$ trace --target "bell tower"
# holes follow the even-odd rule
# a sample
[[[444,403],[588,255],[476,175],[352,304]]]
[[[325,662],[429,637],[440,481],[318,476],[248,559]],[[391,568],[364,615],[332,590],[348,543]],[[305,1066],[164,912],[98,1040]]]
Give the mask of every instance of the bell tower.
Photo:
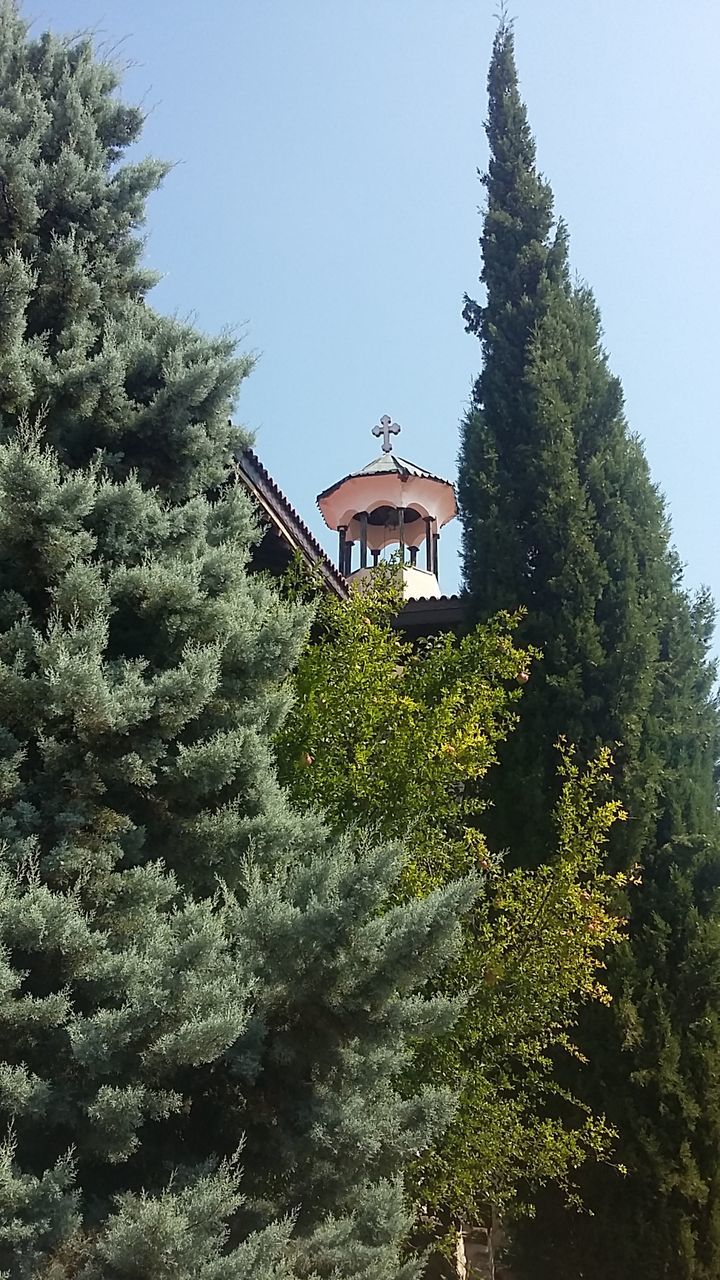
[[[392,440],[402,429],[385,414],[373,429],[373,435],[382,439],[382,453],[359,471],[351,473],[318,495],[318,505],[327,526],[338,532],[338,568],[345,578],[354,581],[365,576],[387,550],[398,553],[402,569],[404,599],[440,598],[441,593],[438,578],[440,530],[458,514],[453,484],[393,453]]]

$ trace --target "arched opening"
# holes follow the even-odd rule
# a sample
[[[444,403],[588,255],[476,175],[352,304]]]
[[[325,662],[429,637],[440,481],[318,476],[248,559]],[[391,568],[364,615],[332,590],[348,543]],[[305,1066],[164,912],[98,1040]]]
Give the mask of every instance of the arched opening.
[[[339,559],[341,571],[347,576],[357,570],[374,566],[391,554],[399,557],[401,564],[438,576],[438,526],[436,518],[417,502],[402,506],[379,501],[370,505],[368,510],[345,514],[339,527],[340,535]]]

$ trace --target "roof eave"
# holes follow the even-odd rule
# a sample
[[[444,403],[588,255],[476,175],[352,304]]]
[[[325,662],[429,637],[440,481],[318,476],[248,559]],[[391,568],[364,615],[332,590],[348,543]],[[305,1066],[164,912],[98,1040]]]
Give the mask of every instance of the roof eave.
[[[334,566],[323,548],[251,448],[247,448],[235,456],[238,470],[243,482],[280,535],[294,551],[298,551],[309,566],[320,570],[323,578],[334,594],[344,599],[349,595],[349,587],[347,581]]]

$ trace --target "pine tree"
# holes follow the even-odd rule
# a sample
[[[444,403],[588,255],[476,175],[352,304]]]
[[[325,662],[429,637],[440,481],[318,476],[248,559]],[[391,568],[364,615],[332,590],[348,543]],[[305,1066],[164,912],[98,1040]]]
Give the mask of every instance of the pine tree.
[[[492,785],[491,841],[524,865],[538,865],[549,853],[556,739],[565,733],[588,757],[601,742],[615,745],[617,791],[629,815],[613,850],[614,866],[641,864],[640,881],[627,895],[628,941],[608,973],[613,1006],[588,1013],[580,1034],[589,1069],[558,1065],[563,1079],[593,1106],[602,1105],[620,1132],[617,1160],[628,1166],[627,1178],[609,1167],[586,1169],[580,1182],[593,1217],[574,1215],[555,1192],[542,1197],[535,1223],[523,1233],[526,1275],[559,1277],[708,1276],[717,1274],[718,1157],[713,1135],[719,1111],[714,1081],[720,1046],[718,1027],[716,888],[720,872],[714,777],[719,727],[707,651],[712,619],[707,600],[689,601],[669,544],[669,526],[641,446],[624,423],[621,389],[602,351],[599,317],[589,290],[570,281],[566,229],[554,225],[550,189],[537,171],[535,149],[517,84],[512,27],[503,21],[496,37],[489,76],[487,207],[482,238],[484,303],[466,302],[465,321],[481,342],[483,365],[463,427],[460,479],[466,581],[472,612],[480,620],[499,608],[525,608],[520,637],[543,651],[528,688],[519,730],[509,742]]]
[[[276,779],[272,741],[287,709],[286,676],[306,637],[310,614],[246,571],[255,528],[247,497],[227,477],[238,438],[228,419],[239,382],[249,368],[228,339],[211,340],[145,304],[152,278],[141,265],[144,198],[162,177],[162,165],[120,163],[141,129],[141,114],[118,101],[114,69],[96,59],[89,41],[31,40],[12,3],[0,7],[0,876],[0,1270],[10,1278],[226,1280],[302,1277],[404,1280],[418,1271],[400,1255],[409,1222],[401,1170],[450,1118],[453,1100],[442,1087],[402,1096],[396,1085],[414,1045],[453,1020],[453,1002],[428,995],[427,982],[453,953],[472,885],[456,883],[409,908],[389,907],[401,851],[330,831],[315,814],[294,812]]]

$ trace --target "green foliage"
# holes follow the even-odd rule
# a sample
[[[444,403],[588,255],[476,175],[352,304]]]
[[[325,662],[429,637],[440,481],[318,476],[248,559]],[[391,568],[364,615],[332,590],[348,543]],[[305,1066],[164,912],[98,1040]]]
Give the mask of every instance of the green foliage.
[[[608,908],[619,883],[599,871],[603,848],[619,807],[598,802],[610,762],[605,753],[583,774],[564,752],[556,842],[540,872],[508,871],[490,853],[477,825],[487,808],[484,779],[496,759],[496,748],[516,722],[515,707],[534,655],[515,648],[512,635],[518,620],[503,616],[459,639],[447,633],[413,647],[391,626],[399,602],[392,576],[378,572],[370,589],[353,593],[348,603],[327,599],[320,608],[314,641],[300,658],[295,679],[295,704],[277,739],[281,774],[302,806],[322,803],[331,822],[341,829],[350,821],[407,841],[401,897],[414,900],[464,874],[481,875],[484,888],[466,925],[462,953],[445,974],[439,990],[464,1002],[461,1015],[444,1039],[419,1046],[405,1085],[452,1083],[459,1096],[458,1112],[443,1139],[415,1162],[414,1177],[424,1230],[435,1237],[441,1223],[476,1216],[488,1201],[502,1204],[517,1196],[523,1178],[534,1184],[565,1176],[569,1169],[608,1149],[609,1131],[605,1122],[576,1105],[569,1120],[557,1123],[547,1117],[545,1103],[554,1090],[550,1053],[572,1049],[571,1028],[580,1003],[608,999],[601,979],[604,948],[617,937],[617,921]]]
[[[126,106],[115,94],[119,81],[113,64],[96,58],[89,39],[63,40],[46,34],[31,42],[12,0],[3,0],[0,9],[0,385],[0,420],[8,434],[23,416],[32,421],[45,411],[47,436],[65,462],[79,467],[97,455],[110,473],[121,478],[134,471],[145,486],[157,484],[174,499],[205,491],[223,480],[238,433],[228,425],[228,405],[252,362],[236,355],[231,337],[210,340],[180,321],[159,316],[143,303],[157,276],[142,265],[143,239],[137,234],[145,220],[145,198],[156,189],[170,166],[150,160],[119,163],[130,145],[138,141],[145,116],[139,108]]]
[[[651,825],[659,778],[637,773],[636,758],[646,750],[645,731],[654,684],[649,675],[659,647],[658,601],[671,593],[673,583],[662,504],[650,481],[641,448],[626,432],[620,385],[610,372],[601,345],[598,313],[588,289],[570,284],[566,228],[552,225],[552,192],[536,170],[534,146],[518,89],[511,28],[502,26],[496,38],[489,76],[487,206],[481,243],[486,302],[481,306],[466,299],[466,327],[480,339],[484,361],[463,428],[459,478],[465,576],[473,617],[486,620],[500,609],[525,611],[518,638],[543,652],[525,702],[522,724],[502,757],[508,767],[497,776],[496,805],[487,830],[494,844],[515,849],[522,860],[541,861],[552,823],[555,766],[553,745],[563,733],[589,758],[604,744],[613,744],[618,766],[635,785],[622,793],[631,821],[622,832],[622,863],[631,866]],[[525,801],[520,809],[512,797],[521,776]]]
[[[413,854],[405,874],[416,893],[476,870],[487,854],[475,820],[485,805],[471,784],[479,782],[495,760],[495,747],[516,720],[513,707],[521,693],[517,681],[532,657],[512,646],[512,620],[504,616],[458,642],[451,633],[432,637],[413,649],[391,625],[400,603],[392,572],[378,567],[371,591],[345,602],[328,597],[320,603],[313,641],[303,652],[294,677],[295,703],[277,739],[281,775],[302,805],[319,803],[333,822],[357,821],[391,838],[402,838],[411,831]],[[442,849],[437,846],[438,829],[446,835]]]
[[[607,1273],[609,1243],[613,1254],[613,1274],[625,1280],[641,1272],[652,1277],[666,1276],[669,1257],[674,1259],[673,1275],[706,1280],[717,1274],[718,1209],[713,1177],[717,1166],[719,1101],[716,1070],[720,1032],[717,995],[720,972],[720,873],[717,849],[699,836],[661,848],[649,859],[642,885],[632,890],[631,935],[615,956],[609,981],[615,992],[612,1023],[600,1018],[587,1029],[595,1051],[590,1065],[593,1092],[606,1091],[611,1115],[622,1132],[627,1175],[619,1180],[608,1166],[579,1171],[579,1193],[594,1213],[572,1211],[555,1196],[540,1195],[538,1221],[544,1230],[522,1233],[521,1274],[598,1278]],[[559,1260],[555,1232],[563,1242],[563,1257]]]
[[[457,1012],[433,980],[458,949],[459,919],[473,900],[472,884],[450,883],[407,907],[392,902],[402,863],[398,847],[332,831],[316,814],[294,810],[276,777],[272,743],[289,705],[288,673],[306,642],[312,614],[246,571],[256,529],[248,497],[231,479],[229,410],[248,363],[232,347],[157,315],[144,299],[152,279],[141,266],[144,195],[156,185],[163,166],[120,164],[140,130],[141,114],[118,101],[113,69],[97,61],[88,41],[30,40],[12,4],[0,5],[0,813],[0,1271],[11,1280],[97,1280],[101,1277],[411,1280],[419,1265],[400,1256],[409,1225],[401,1171],[448,1123],[454,1104],[446,1084],[402,1091],[392,1082],[406,1074],[413,1047],[447,1026]]]
[[[582,1016],[577,1040],[590,1064],[558,1064],[558,1080],[595,1110],[602,1106],[620,1135],[617,1160],[629,1168],[625,1178],[610,1166],[588,1165],[579,1178],[589,1214],[576,1215],[552,1189],[540,1198],[535,1226],[524,1230],[523,1274],[541,1277],[618,1277],[681,1275],[704,1280],[720,1268],[716,1227],[720,1173],[714,1132],[720,1115],[714,1082],[720,1050],[716,972],[719,958],[714,885],[720,860],[714,771],[718,753],[718,717],[708,653],[713,608],[705,596],[693,602],[684,590],[661,499],[651,482],[644,453],[624,421],[621,390],[602,349],[599,315],[588,288],[571,283],[565,229],[553,223],[552,194],[537,169],[535,149],[516,79],[512,27],[503,21],[496,37],[489,76],[487,204],[482,235],[484,302],[466,302],[465,322],[481,343],[483,365],[464,424],[459,484],[467,591],[472,615],[482,621],[500,608],[524,610],[518,638],[543,650],[529,685],[518,730],[500,752],[501,767],[491,780],[495,804],[483,822],[491,848],[507,847],[522,867],[543,865],[555,808],[554,743],[564,731],[588,760],[603,742],[613,744],[616,790],[629,819],[612,837],[610,867],[642,866],[642,885],[627,888],[628,940],[609,961],[611,1005],[589,1007]],[[684,975],[690,970],[699,984],[689,1007]]]

